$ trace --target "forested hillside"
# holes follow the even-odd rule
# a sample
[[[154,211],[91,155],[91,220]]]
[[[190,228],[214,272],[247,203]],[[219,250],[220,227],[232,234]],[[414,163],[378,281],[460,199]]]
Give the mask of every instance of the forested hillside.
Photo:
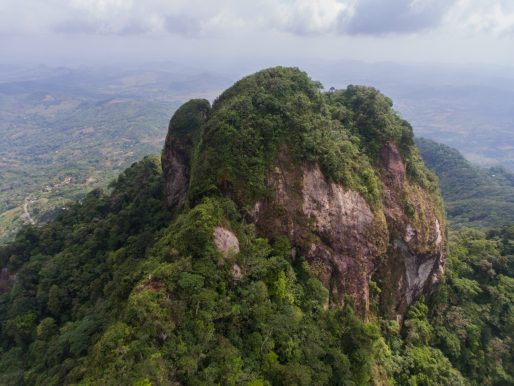
[[[206,101],[187,102],[172,118],[163,157],[151,156],[131,165],[104,191],[97,188],[59,213],[55,220],[39,227],[27,225],[10,244],[0,248],[0,384],[11,385],[253,385],[510,385],[514,383],[514,228],[506,226],[487,233],[467,229],[447,234],[436,179],[421,163],[410,126],[393,111],[391,100],[371,88],[354,86],[326,93],[298,69],[272,68],[243,79],[214,102],[211,109]],[[378,254],[368,261],[363,251]],[[251,147],[244,139],[254,138]],[[348,271],[358,278],[343,276]]]
[[[265,378],[281,384],[311,384],[316,379],[320,384],[355,379],[359,384],[369,379],[374,352],[384,350],[377,324],[365,324],[354,315],[350,307],[325,311],[322,305],[327,292],[313,276],[305,262],[299,261],[293,265],[289,255],[290,247],[286,239],[278,239],[273,243],[256,237],[251,226],[245,226],[231,201],[217,199],[207,200],[168,226],[169,212],[165,210],[162,179],[156,159],[146,159],[132,167],[119,178],[111,195],[106,197],[98,192],[90,193],[82,204],[73,205],[54,222],[39,229],[26,229],[12,246],[2,249],[2,262],[18,273],[17,282],[11,293],[2,296],[2,384],[53,384],[76,382],[111,384],[167,384],[171,380],[192,384],[238,383],[261,384]],[[245,277],[233,278],[232,265],[220,258],[210,239],[213,226],[221,221],[236,225],[242,252],[236,261],[245,268]]]
[[[454,227],[470,226],[483,227],[496,227],[514,222],[514,175],[500,167],[481,169],[473,165],[468,161],[456,149],[419,137],[416,141],[425,164],[436,173],[439,178],[442,194],[446,204],[448,217]]]
[[[402,328],[394,321],[375,318],[364,324],[350,308],[325,310],[322,302],[327,293],[303,261],[290,261],[288,241],[280,238],[270,245],[266,240],[256,238],[251,228],[242,226],[237,235],[245,234],[245,254],[237,260],[246,262],[253,270],[239,283],[233,280],[232,266],[221,263],[208,240],[209,228],[218,216],[239,216],[228,202],[207,201],[170,228],[165,227],[171,215],[165,208],[158,160],[150,157],[131,167],[118,180],[110,197],[94,191],[80,204],[73,205],[54,222],[37,229],[26,228],[12,245],[1,250],[2,266],[17,272],[17,282],[12,291],[1,295],[1,324],[0,383],[8,385],[74,383],[86,376],[92,383],[123,384],[164,384],[172,375],[186,384],[225,382],[259,385],[269,378],[275,384],[365,384],[370,381],[388,379],[389,384],[440,385],[476,384],[508,385],[513,383],[514,279],[514,233],[510,227],[486,235],[478,231],[463,231],[452,236],[446,282],[431,296],[413,305]],[[177,259],[181,250],[169,249],[170,238],[179,246],[192,237],[198,248],[191,257]]]

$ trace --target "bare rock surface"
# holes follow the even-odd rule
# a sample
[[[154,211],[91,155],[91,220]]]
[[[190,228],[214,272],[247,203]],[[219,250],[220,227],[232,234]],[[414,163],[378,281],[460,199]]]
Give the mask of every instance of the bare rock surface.
[[[190,179],[191,162],[191,158],[195,140],[202,124],[207,118],[211,106],[207,100],[197,99],[193,99],[186,103],[178,109],[171,119],[162,154],[162,167],[165,180],[166,196],[167,203],[170,208],[180,208],[186,203]]]
[[[214,243],[217,248],[225,257],[229,257],[240,252],[239,240],[233,232],[226,228],[220,226],[216,226],[213,233]]]
[[[387,143],[380,153],[382,168],[382,206],[373,210],[361,194],[327,180],[318,165],[305,163],[299,166],[292,161],[285,146],[281,151],[267,179],[267,185],[274,195],[266,200],[257,202],[250,212],[250,217],[262,234],[270,237],[274,234],[287,234],[299,254],[306,257],[317,276],[330,291],[330,302],[340,303],[344,301],[344,294],[352,296],[358,309],[366,316],[369,306],[369,279],[379,275],[382,286],[382,300],[387,306],[391,317],[402,320],[408,306],[418,297],[437,283],[442,274],[446,257],[446,244],[441,228],[443,219],[439,219],[436,206],[426,192],[408,182],[405,165],[396,145]],[[406,214],[405,199],[415,207],[414,215]]]
[[[166,144],[166,150],[163,154],[163,173],[166,178],[167,203],[169,207],[181,206],[185,203],[189,184],[189,158],[185,150],[176,138],[168,137]]]
[[[242,276],[242,272],[241,268],[238,264],[234,264],[232,267],[232,276],[235,281],[237,281],[241,280]]]

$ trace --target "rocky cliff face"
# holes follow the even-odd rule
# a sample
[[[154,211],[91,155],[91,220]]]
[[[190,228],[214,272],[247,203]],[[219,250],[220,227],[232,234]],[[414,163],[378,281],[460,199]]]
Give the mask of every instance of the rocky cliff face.
[[[411,127],[394,113],[389,100],[374,89],[353,87],[333,93],[324,93],[303,73],[295,69],[278,68],[263,71],[239,82],[220,96],[211,109],[205,101],[191,101],[178,110],[172,119],[163,155],[163,169],[166,180],[168,203],[172,208],[188,202],[192,204],[209,195],[223,195],[231,198],[263,237],[272,238],[285,234],[292,244],[291,259],[304,256],[315,274],[329,291],[328,304],[342,304],[347,294],[353,298],[357,309],[365,316],[371,306],[370,281],[378,282],[381,291],[378,299],[384,313],[393,318],[402,319],[409,305],[421,294],[432,289],[443,273],[446,259],[445,223],[441,202],[433,179],[423,166],[413,142]]]
[[[387,251],[387,230],[382,214],[374,214],[370,206],[359,193],[327,180],[317,164],[295,164],[288,154],[288,150],[284,146],[278,157],[276,164],[266,180],[272,196],[256,203],[251,215],[261,233],[271,238],[277,234],[287,234],[295,249],[294,254],[305,256],[318,277],[331,294],[330,302],[341,302],[345,294],[351,295],[360,309],[367,310],[369,303],[368,282],[371,274],[376,268],[375,261]]]
[[[190,176],[190,165],[193,148],[194,136],[199,127],[203,124],[206,119],[210,106],[209,101],[200,99],[189,101],[179,108],[170,121],[168,131],[162,156],[162,163],[163,173],[166,182],[167,202],[170,207],[179,207],[183,206],[186,200]]]
[[[446,245],[442,230],[443,219],[438,217],[439,209],[424,190],[408,182],[405,175],[405,165],[395,145],[388,143],[382,148],[380,161],[382,190],[382,208],[373,210],[360,193],[336,183],[328,181],[317,164],[297,164],[289,157],[286,146],[280,151],[276,164],[267,177],[267,186],[272,193],[271,197],[256,203],[250,215],[261,233],[271,238],[277,234],[287,234],[295,248],[295,253],[305,256],[326,288],[330,290],[332,302],[340,302],[346,293],[352,296],[358,308],[365,314],[369,307],[369,281],[375,276],[381,279],[382,300],[391,316],[401,320],[408,306],[425,291],[429,291],[437,282],[443,273],[446,259]],[[409,215],[403,207],[405,199],[414,204],[414,215]]]
[[[383,262],[378,267],[380,275],[383,279],[382,298],[388,304],[393,305],[398,319],[402,318],[408,306],[424,292],[430,291],[438,282],[444,272],[447,254],[447,248],[445,222],[440,205],[440,201],[436,201],[424,189],[410,181],[406,176],[406,168],[405,163],[394,144],[388,143],[383,146],[380,155],[380,161],[383,168],[381,181],[382,185],[382,197],[389,238],[388,251]]]

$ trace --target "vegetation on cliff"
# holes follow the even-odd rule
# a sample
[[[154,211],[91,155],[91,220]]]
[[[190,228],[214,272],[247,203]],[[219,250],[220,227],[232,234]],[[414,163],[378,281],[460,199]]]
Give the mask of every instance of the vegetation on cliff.
[[[512,384],[514,287],[513,230],[508,228],[485,235],[474,231],[463,231],[452,238],[452,255],[444,284],[436,292],[412,306],[402,326],[381,313],[379,303],[381,288],[371,281],[370,312],[365,320],[355,313],[352,299],[329,304],[329,293],[305,258],[292,252],[291,240],[283,235],[264,238],[246,218],[249,201],[265,194],[264,174],[282,144],[287,143],[296,162],[317,161],[328,178],[361,192],[370,204],[380,206],[380,143],[396,142],[405,161],[411,185],[437,196],[437,183],[420,161],[409,126],[393,112],[390,100],[371,88],[355,87],[327,94],[299,70],[279,68],[261,72],[240,82],[219,97],[210,110],[205,101],[196,101],[179,110],[171,124],[180,124],[179,137],[191,142],[192,171],[188,204],[178,211],[166,206],[165,182],[158,157],[148,157],[132,165],[112,184],[110,194],[96,190],[62,212],[54,221],[40,227],[25,227],[14,242],[0,249],[0,266],[16,276],[13,287],[0,294],[0,384],[205,385],[363,385],[374,384],[423,385]],[[214,232],[219,227],[239,240],[237,249],[220,250]],[[208,110],[209,125],[197,124],[197,112]]]
[[[215,101],[209,114],[208,123],[200,128],[202,140],[197,143],[195,154],[202,155],[193,161],[190,189],[190,198],[194,203],[206,195],[217,194],[231,190],[242,205],[252,205],[256,199],[266,196],[265,175],[271,164],[276,158],[281,145],[286,143],[295,160],[317,162],[327,177],[363,194],[372,205],[378,205],[380,192],[377,171],[373,166],[377,159],[379,149],[389,140],[399,146],[406,161],[409,175],[418,183],[432,191],[437,189],[433,177],[424,167],[413,141],[412,128],[393,111],[391,100],[372,88],[360,86],[351,86],[346,90],[323,93],[320,84],[311,80],[305,73],[293,68],[282,68],[278,67],[262,71],[242,79],[224,93]]]
[[[366,323],[355,317],[351,307],[324,309],[327,292],[302,260],[292,261],[288,241],[283,238],[271,241],[256,237],[252,226],[245,225],[231,200],[207,199],[168,225],[168,211],[164,208],[163,187],[157,158],[147,158],[128,169],[113,186],[113,192],[107,196],[97,191],[90,193],[83,202],[72,206],[55,221],[40,228],[26,228],[12,245],[1,250],[2,266],[18,271],[16,284],[10,292],[1,295],[1,320],[0,384],[80,383],[87,384],[167,384],[173,381],[188,384],[362,384],[381,379],[391,383],[420,385],[507,384],[512,381],[512,355],[514,259],[513,254],[514,233],[510,227],[486,235],[477,231],[463,231],[452,238],[450,263],[446,281],[436,293],[412,307],[402,329],[393,321],[382,320],[378,315]],[[234,231],[241,242],[241,254],[225,259],[215,248],[212,238],[212,228],[220,223]],[[244,273],[240,280],[233,277],[233,264],[238,264]]]
[[[18,235],[15,243],[1,250],[2,265],[17,271],[17,281],[11,292],[1,295],[1,384],[59,384],[63,383],[106,384],[167,384],[175,382],[187,384],[313,384],[368,383],[378,353],[386,349],[376,323],[364,323],[354,315],[350,305],[342,309],[323,309],[327,291],[310,273],[308,265],[300,260],[292,263],[288,241],[282,237],[272,242],[256,237],[253,227],[245,224],[231,201],[217,198],[207,199],[165,227],[169,212],[164,208],[163,185],[156,159],[148,158],[128,169],[114,185],[112,194],[107,197],[96,191],[89,194],[84,201],[71,206],[53,222],[40,228],[27,228]],[[212,238],[213,227],[220,223],[236,232],[241,242],[241,252],[237,257],[225,259],[215,248]],[[233,264],[241,266],[243,276],[236,280],[233,276]]]

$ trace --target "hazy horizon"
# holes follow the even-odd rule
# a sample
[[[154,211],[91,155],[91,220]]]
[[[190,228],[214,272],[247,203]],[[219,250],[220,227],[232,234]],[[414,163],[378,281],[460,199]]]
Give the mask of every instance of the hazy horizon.
[[[281,65],[298,67],[328,88],[342,88],[349,84],[361,84],[376,87],[394,100],[395,106],[412,124],[416,134],[440,141],[457,148],[473,161],[485,165],[501,162],[514,168],[510,148],[514,143],[512,125],[514,92],[514,3],[504,0],[388,0],[298,0],[220,1],[148,0],[144,2],[132,0],[27,0],[22,3],[11,0],[0,0],[0,44],[3,54],[0,60],[0,82],[40,79],[48,79],[43,85],[74,88],[74,92],[128,93],[157,100],[169,99],[178,102],[195,97],[213,99],[224,89],[240,78],[264,68]],[[34,84],[23,85],[29,92]]]
[[[474,0],[445,1],[413,0],[376,1],[370,0],[319,0],[245,1],[225,0],[217,2],[190,1],[78,0],[64,2],[56,0],[26,1],[2,0],[0,4],[0,43],[3,53],[2,62],[15,64],[63,66],[95,65],[136,66],[157,62],[170,61],[185,67],[222,69],[226,68],[241,69],[282,65],[308,66],[317,63],[358,60],[371,63],[386,62],[413,64],[442,64],[460,67],[507,68],[514,66],[514,3],[503,0],[486,1]]]

